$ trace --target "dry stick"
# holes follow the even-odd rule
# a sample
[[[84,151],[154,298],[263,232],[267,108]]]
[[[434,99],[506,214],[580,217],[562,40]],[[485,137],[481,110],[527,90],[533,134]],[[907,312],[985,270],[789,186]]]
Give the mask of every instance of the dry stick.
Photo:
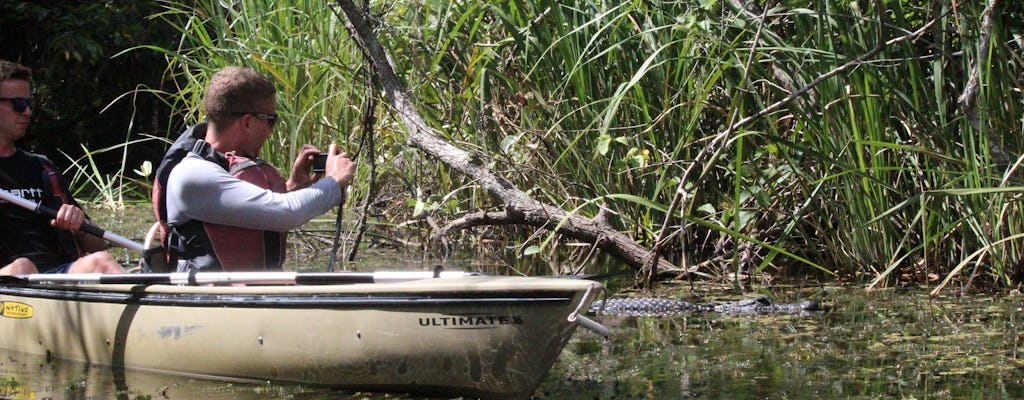
[[[976,131],[980,129],[981,123],[980,113],[977,106],[978,98],[980,90],[981,70],[988,62],[988,55],[992,32],[992,15],[998,0],[990,0],[982,16],[981,35],[979,39],[979,52],[977,61],[972,65],[969,80],[962,94],[958,99],[959,104],[969,119],[972,126]],[[1000,145],[993,129],[986,129],[989,139],[989,146],[994,162],[1001,164],[1008,163],[1009,158]],[[980,267],[980,262],[975,264],[971,274],[966,283],[964,290],[969,291]],[[927,261],[925,267],[927,273]],[[934,292],[938,291],[941,287]]]
[[[338,256],[338,249],[340,245],[341,227],[342,216],[345,210],[346,192],[342,190],[341,195],[341,200],[338,204],[338,215],[334,223],[334,241],[331,247],[331,258],[327,270],[334,273],[334,267],[337,262]],[[361,237],[361,231],[357,235],[352,251],[349,253],[350,261],[355,258],[355,253],[358,248],[358,237]],[[358,155],[358,151],[362,149],[362,144],[360,141],[359,146],[359,150],[356,150],[356,154],[351,155],[353,162]],[[371,90],[373,90],[373,74],[371,74]],[[366,124],[367,114],[364,114],[364,122]],[[365,219],[360,217],[359,222],[365,222]],[[371,201],[368,195],[366,205]],[[371,186],[374,184],[371,179]],[[362,138],[367,138],[366,134]],[[345,29],[349,28],[346,24]],[[373,98],[372,94],[369,98]],[[337,16],[337,11],[334,12]]]
[[[800,97],[822,82],[856,67],[864,63],[891,45],[916,38],[925,33],[930,26],[934,24],[935,20],[930,21],[919,29],[905,35],[883,42],[881,37],[884,25],[881,20],[883,14],[880,14],[879,44],[875,48],[861,56],[834,69],[818,77],[808,84],[796,91],[791,93],[781,100],[768,106],[757,113],[732,124],[727,130],[719,134],[701,150],[684,173],[674,196],[666,212],[661,231],[649,256],[650,262],[643,267],[649,278],[654,276],[660,251],[665,245],[669,229],[673,221],[673,215],[686,194],[685,186],[689,177],[699,165],[703,164],[704,160],[713,149],[717,155],[717,146],[728,137],[732,132],[776,111]]]
[[[771,67],[772,76],[783,90],[790,91],[795,90],[795,83],[792,78],[785,74],[779,68]],[[757,5],[753,2],[751,4],[745,5],[739,0],[729,0],[730,4],[741,13],[748,18],[758,18],[757,14],[747,9],[748,5],[755,10]],[[802,105],[813,104],[816,100],[816,96],[812,91],[808,91],[806,99],[802,97],[796,100]],[[775,8],[766,3],[763,12]],[[761,17],[762,21],[766,15]]]
[[[632,267],[638,269],[644,265],[644,257],[650,250],[636,242],[631,238],[594,220],[533,199],[530,195],[507,180],[493,173],[478,156],[473,155],[438,137],[426,123],[416,109],[402,82],[395,73],[389,56],[366,21],[362,11],[355,6],[351,0],[341,0],[337,3],[344,15],[344,23],[368,60],[373,64],[386,99],[407,130],[409,144],[438,159],[446,165],[471,179],[482,188],[504,203],[502,212],[484,212],[468,215],[450,223],[446,227],[465,226],[482,223],[494,225],[506,224],[527,225],[543,229],[551,229],[562,235],[596,244],[609,255],[619,258]],[[669,262],[663,262],[666,268],[673,267]]]
[[[367,229],[367,217],[372,202],[376,195],[376,171],[375,142],[374,137],[375,113],[377,106],[375,94],[376,78],[371,64],[369,74],[370,80],[367,89],[367,96],[362,123],[362,132],[364,143],[360,145],[360,150],[368,146],[368,152],[371,156],[364,158],[369,164],[369,174],[367,194],[357,226],[353,245],[347,257],[348,262],[354,261],[362,239]]]
[[[981,125],[980,111],[977,106],[981,83],[981,70],[988,62],[988,56],[992,32],[992,14],[997,5],[997,0],[990,0],[983,14],[979,43],[979,52],[977,61],[971,67],[969,78],[963,92],[958,98],[958,104],[968,118],[973,129],[979,130]],[[989,148],[995,162],[1001,164],[1008,164],[1010,159],[1006,153],[999,144],[1000,138],[994,135],[994,129],[986,129],[989,136]]]

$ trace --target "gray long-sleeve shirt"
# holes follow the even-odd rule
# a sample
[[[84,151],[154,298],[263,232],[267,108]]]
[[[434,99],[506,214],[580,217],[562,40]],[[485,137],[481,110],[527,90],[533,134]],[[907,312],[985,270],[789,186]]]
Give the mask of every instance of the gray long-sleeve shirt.
[[[275,193],[234,177],[221,167],[193,153],[185,157],[170,173],[166,190],[168,222],[173,225],[180,225],[191,220],[270,231],[284,232],[302,225],[313,218],[323,214],[339,203],[342,195],[342,187],[332,178],[324,178],[306,188],[286,193]]]

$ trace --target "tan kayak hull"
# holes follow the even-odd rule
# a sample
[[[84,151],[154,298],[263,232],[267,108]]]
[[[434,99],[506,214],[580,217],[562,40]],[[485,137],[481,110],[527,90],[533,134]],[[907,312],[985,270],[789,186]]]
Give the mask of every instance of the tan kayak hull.
[[[218,378],[304,383],[357,389],[505,398],[526,398],[533,392],[576,328],[569,318],[576,310],[586,310],[601,284],[582,280],[504,277],[435,278],[405,283],[311,286],[270,286],[228,287],[95,285],[65,286],[27,285],[0,289],[5,312],[0,320],[0,347],[107,365]]]

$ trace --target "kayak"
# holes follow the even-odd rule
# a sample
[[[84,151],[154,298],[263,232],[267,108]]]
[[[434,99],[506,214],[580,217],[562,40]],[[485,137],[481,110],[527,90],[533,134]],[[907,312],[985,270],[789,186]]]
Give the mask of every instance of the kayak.
[[[466,275],[369,283],[337,284],[330,273],[315,274],[323,284],[293,284],[203,285],[200,272],[191,278],[192,285],[168,283],[122,283],[90,283],[10,279],[0,284],[0,348],[118,367],[113,371],[131,369],[218,379],[264,382],[289,382],[358,390],[501,399],[529,399],[579,325],[606,335],[605,328],[581,316],[602,290],[599,282],[579,279]]]

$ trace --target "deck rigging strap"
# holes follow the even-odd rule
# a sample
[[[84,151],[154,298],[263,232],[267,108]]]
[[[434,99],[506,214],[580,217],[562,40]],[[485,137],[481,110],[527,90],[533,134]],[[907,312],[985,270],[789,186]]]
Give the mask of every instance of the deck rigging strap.
[[[92,284],[133,284],[138,285],[161,284],[184,285],[192,286],[214,284],[279,285],[295,284],[310,285],[352,284],[363,283],[389,283],[428,279],[437,279],[473,276],[482,276],[478,273],[455,271],[446,271],[438,273],[434,271],[393,271],[359,272],[309,273],[275,271],[271,272],[192,272],[101,274],[97,273],[67,274],[0,275],[0,284],[21,283]]]

